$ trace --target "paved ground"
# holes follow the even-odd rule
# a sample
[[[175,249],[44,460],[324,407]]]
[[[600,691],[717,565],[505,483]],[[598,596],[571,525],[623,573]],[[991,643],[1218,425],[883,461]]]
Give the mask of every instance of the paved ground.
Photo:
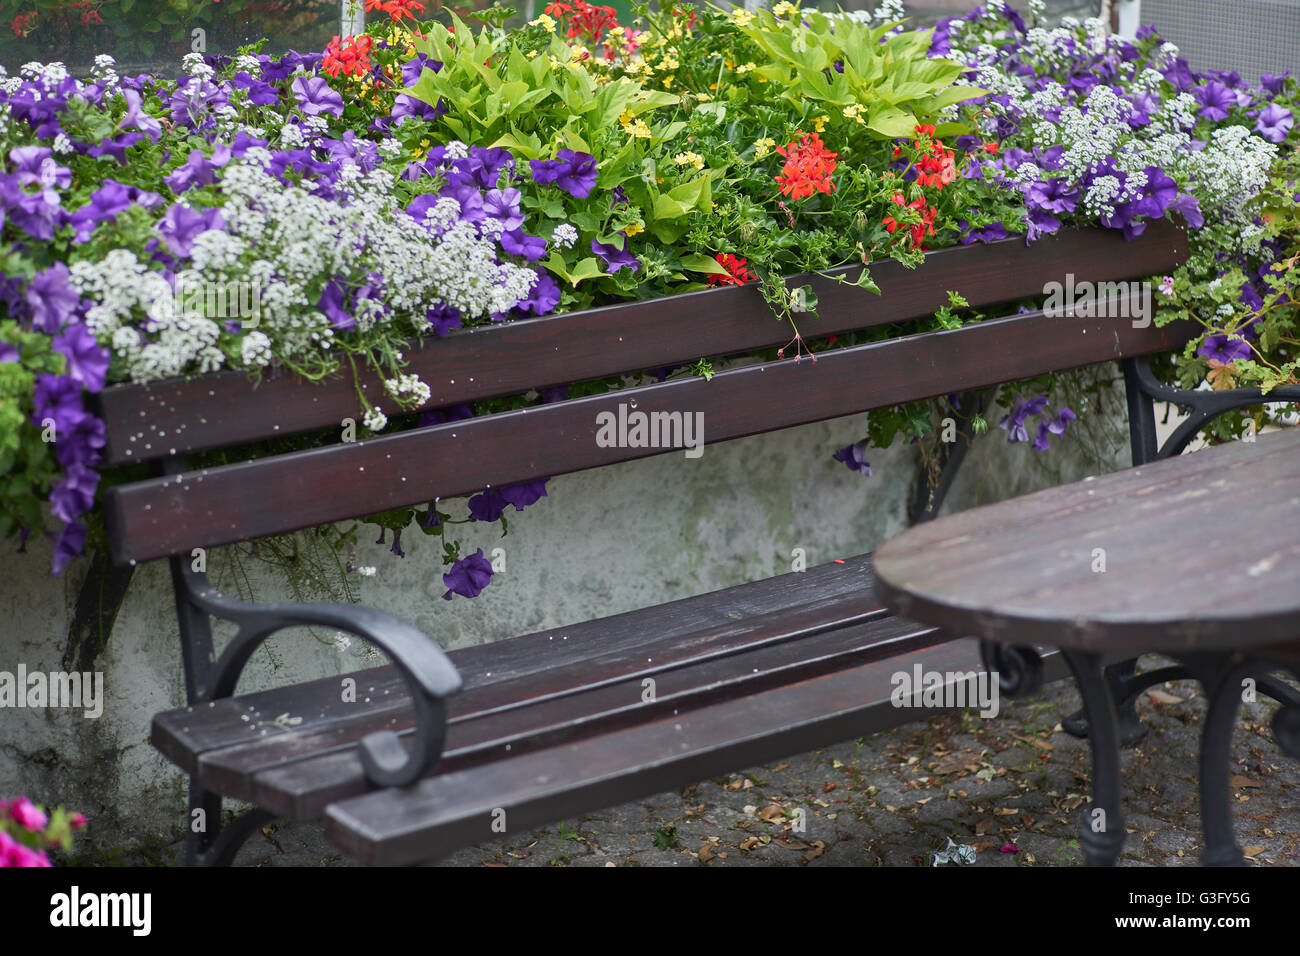
[[[888,732],[803,755],[465,850],[437,866],[926,866],[949,839],[976,848],[975,866],[1082,865],[1075,822],[1088,797],[1088,747],[1058,730],[1060,720],[1077,706],[1073,690],[1058,682],[1027,703],[1005,703],[1000,717],[985,721],[972,712],[941,715]],[[1201,847],[1195,760],[1205,703],[1192,682],[1176,682],[1143,697],[1138,710],[1153,730],[1147,740],[1124,753],[1128,842],[1123,865],[1195,865]],[[1280,752],[1269,731],[1272,703],[1246,704],[1234,743],[1234,793],[1238,838],[1255,865],[1300,866],[1300,765]],[[349,866],[316,825],[285,825],[248,841],[237,862],[247,866]]]

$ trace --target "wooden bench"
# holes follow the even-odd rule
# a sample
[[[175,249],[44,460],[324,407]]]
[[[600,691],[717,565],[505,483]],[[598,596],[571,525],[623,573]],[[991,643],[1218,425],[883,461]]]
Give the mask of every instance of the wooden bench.
[[[195,470],[185,456],[283,435],[330,429],[359,412],[351,381],[307,385],[284,376],[252,388],[240,373],[108,389],[102,396],[110,464],[154,461],[158,475],[112,487],[104,499],[113,559],[119,566],[169,557],[175,588],[188,706],[155,716],[151,740],[191,778],[191,810],[204,809],[208,831],[190,834],[189,861],[228,864],[244,838],[268,818],[325,818],[329,837],[365,863],[405,864],[497,837],[501,818],[513,832],[900,724],[919,715],[890,705],[891,676],[899,670],[974,671],[980,666],[976,642],[942,638],[931,628],[891,616],[875,596],[869,555],[616,616],[447,653],[418,629],[383,611],[352,605],[251,605],[222,596],[191,565],[191,551],[645,456],[665,449],[600,447],[594,439],[598,414],[629,402],[645,412],[703,411],[710,443],[1078,367],[1166,351],[1188,341],[1190,328],[1137,327],[1128,319],[1053,317],[1037,312],[822,352],[816,362],[776,361],[530,408]],[[754,287],[731,287],[454,333],[411,355],[411,368],[433,388],[432,407],[783,344],[789,327],[772,319]],[[1169,223],[1156,223],[1132,243],[1100,230],[1069,231],[1026,247],[1017,240],[938,251],[914,272],[886,262],[872,267],[884,296],[816,278],[819,312],[799,323],[808,340],[926,317],[955,289],[979,309],[1041,293],[1049,281],[1138,279],[1171,270],[1186,256],[1185,236]],[[261,642],[282,628],[316,624],[356,635],[386,653],[392,664],[356,673],[357,702],[343,703],[339,677],[233,697],[242,667]],[[218,656],[211,637],[211,616],[236,622],[239,633]],[[223,797],[249,802],[257,808],[219,831]],[[644,679],[656,681],[654,700],[643,701]],[[302,720],[291,728],[274,722],[286,712]]]

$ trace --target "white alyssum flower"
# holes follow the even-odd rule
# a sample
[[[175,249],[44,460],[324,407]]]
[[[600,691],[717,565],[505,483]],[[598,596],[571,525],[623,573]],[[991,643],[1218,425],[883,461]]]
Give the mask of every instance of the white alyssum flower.
[[[362,424],[368,429],[373,432],[381,431],[387,424],[387,418],[380,408],[376,407],[371,407],[366,412],[362,419]]]
[[[563,223],[556,227],[552,235],[552,239],[556,245],[563,249],[571,248],[577,241],[579,236],[575,227],[568,223]]]

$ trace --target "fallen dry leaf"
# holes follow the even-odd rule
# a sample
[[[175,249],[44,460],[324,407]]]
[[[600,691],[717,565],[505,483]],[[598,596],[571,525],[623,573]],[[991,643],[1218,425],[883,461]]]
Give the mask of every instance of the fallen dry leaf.
[[[838,786],[838,784],[833,782],[824,783],[821,789],[823,793],[827,793],[835,790]]]
[[[706,863],[710,861],[713,857],[713,850],[710,845],[706,844],[697,852],[697,856],[700,861]]]
[[[1158,689],[1152,689],[1147,692],[1150,699],[1153,703],[1162,704],[1175,704],[1184,702],[1184,698],[1179,697]]]
[[[756,846],[760,845],[760,841],[756,837],[751,837],[741,842],[739,849],[748,851]]]
[[[814,841],[812,848],[804,856],[805,861],[812,861],[825,853],[825,845],[823,841]]]
[[[980,836],[987,834],[994,826],[996,821],[991,817],[987,817],[977,823],[975,829],[975,833]]]
[[[1246,857],[1253,858],[1263,852],[1264,852],[1264,848],[1259,846],[1247,846],[1242,850]]]
[[[770,804],[757,813],[759,819],[772,823],[781,823],[785,822],[785,814],[783,808],[776,804]]]
[[[1258,788],[1263,787],[1261,783],[1250,778],[1240,775],[1236,775],[1230,778],[1230,786],[1234,788]]]

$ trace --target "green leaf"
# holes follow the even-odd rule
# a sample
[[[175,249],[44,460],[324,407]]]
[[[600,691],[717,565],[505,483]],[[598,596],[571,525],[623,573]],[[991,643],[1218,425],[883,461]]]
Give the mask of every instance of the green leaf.
[[[720,275],[729,275],[726,269],[713,257],[700,254],[690,254],[681,257],[681,263],[683,268],[689,271]]]

